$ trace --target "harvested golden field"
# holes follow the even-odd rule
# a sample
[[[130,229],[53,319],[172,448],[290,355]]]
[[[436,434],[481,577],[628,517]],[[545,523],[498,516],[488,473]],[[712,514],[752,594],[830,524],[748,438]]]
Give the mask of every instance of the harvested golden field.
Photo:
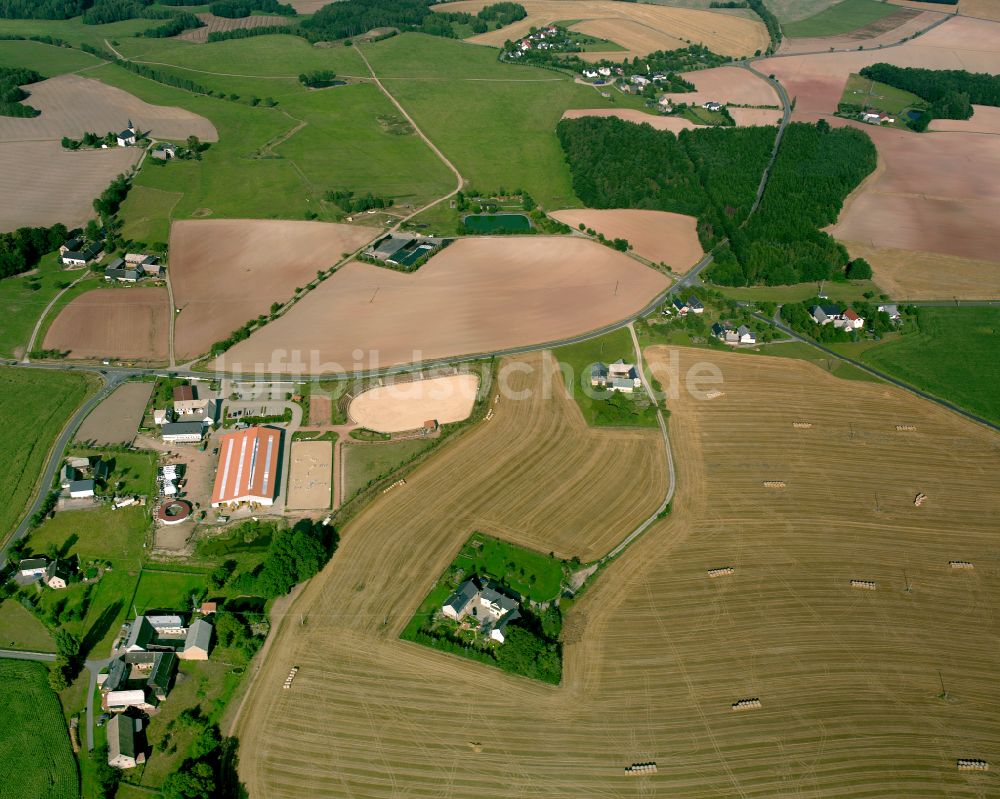
[[[937,5],[931,10],[901,8],[899,12],[883,18],[866,27],[841,35],[818,37],[784,37],[778,51],[779,55],[822,52],[832,48],[837,50],[882,47],[895,44],[920,33],[942,19],[945,7]]]
[[[569,209],[552,213],[553,217],[575,228],[583,224],[610,239],[625,238],[632,244],[637,254],[651,261],[668,265],[673,272],[682,274],[696,264],[704,255],[697,234],[697,218],[675,213],[649,210],[614,209],[608,210],[584,209]]]
[[[168,356],[169,305],[166,288],[153,287],[129,287],[131,288],[96,289],[77,296],[58,314],[46,334],[41,348],[71,352],[69,358],[97,359],[102,358],[153,361],[165,361]]]
[[[102,135],[109,131],[118,132],[126,127],[129,119],[143,132],[164,139],[184,140],[190,135],[196,135],[203,141],[218,141],[218,132],[209,120],[182,108],[151,105],[127,92],[100,82],[73,74],[66,74],[33,84],[28,89],[31,97],[25,102],[42,112],[35,118],[17,118],[0,116],[0,142],[51,140],[59,141],[65,136],[78,139],[87,131]]]
[[[538,236],[460,238],[412,274],[357,262],[349,263],[283,315],[235,346],[214,362],[215,367],[231,371],[265,371],[279,373],[332,373],[488,352],[561,340],[632,316],[670,285],[667,277],[621,253],[582,238]]]
[[[734,108],[727,109],[738,127],[754,126],[773,126],[778,124],[782,117],[782,111],[778,109]]]
[[[193,358],[208,351],[213,343],[226,337],[249,320],[268,311],[273,302],[283,303],[293,296],[294,290],[315,279],[317,270],[326,270],[374,237],[372,229],[332,223],[271,220],[190,220],[173,223],[170,236],[171,280],[175,303],[180,312],[176,317],[175,350],[178,358]]]
[[[597,109],[569,109],[564,112],[562,118],[571,119],[589,116],[602,117],[613,117],[638,124],[648,124],[658,130],[669,130],[677,133],[685,129],[697,127],[692,122],[684,118],[660,116],[646,113],[637,109],[619,109],[599,108]]]
[[[267,15],[253,15],[241,18],[229,18],[216,16],[210,13],[199,13],[195,15],[206,24],[202,27],[186,31],[173,38],[198,43],[206,43],[210,34],[213,33],[280,25],[287,26],[291,24],[291,19],[285,16]]]
[[[117,148],[105,150],[66,151],[55,141],[0,142],[0,195],[9,199],[0,204],[0,231],[9,231],[24,226],[47,226],[60,222],[71,228],[83,225],[94,216],[92,203],[118,174],[128,171],[141,157],[139,148]]]
[[[508,39],[516,39],[527,34],[532,27],[538,27],[559,21],[576,20],[569,28],[607,39],[625,48],[627,52],[616,52],[613,57],[642,57],[653,51],[686,46],[687,41],[704,44],[717,53],[735,56],[750,55],[767,47],[768,39],[766,30],[761,22],[741,16],[696,9],[603,0],[525,0],[522,4],[529,14],[526,18],[503,28],[472,37],[468,41],[499,47]],[[489,4],[489,0],[459,0],[433,7],[438,10],[474,13]]]
[[[802,361],[657,347],[647,353],[662,378],[664,362],[676,356],[682,373],[699,363],[721,369],[724,396],[705,402],[683,395],[671,401],[671,437],[679,475],[673,512],[608,567],[566,616],[563,683],[552,688],[397,639],[403,625],[472,529],[564,553],[567,531],[606,528],[594,553],[635,524],[637,500],[649,511],[663,488],[663,475],[645,470],[659,461],[603,463],[601,455],[623,458],[621,434],[579,430],[591,440],[574,439],[572,416],[559,400],[501,401],[494,418],[427,461],[400,490],[379,498],[344,529],[340,551],[292,604],[252,685],[237,731],[241,737],[240,773],[252,796],[499,797],[765,797],[799,795],[845,799],[879,796],[983,797],[993,789],[992,773],[957,772],[955,758],[1000,759],[1000,703],[994,689],[1000,664],[999,591],[994,563],[1000,479],[998,436],[900,391],[877,384],[841,381]],[[658,774],[625,778],[624,765],[655,760]],[[761,708],[735,714],[733,702],[759,697]],[[290,690],[280,687],[293,663],[301,667]],[[712,581],[706,570],[728,566],[736,573]],[[874,580],[877,591],[853,590],[853,579]],[[974,570],[950,570],[949,560],[970,560]],[[764,490],[770,478],[787,481],[785,490]],[[929,496],[920,509],[912,504],[918,491]],[[896,433],[899,422],[916,426],[914,432]]]
[[[994,261],[974,260],[936,253],[886,248],[876,248],[865,243],[844,241],[852,258],[863,257],[873,266],[874,280],[883,291],[898,300],[914,300],[969,299],[1000,300],[1000,263]]]
[[[479,389],[479,377],[474,372],[419,380],[389,381],[384,385],[373,388],[360,394],[351,401],[348,412],[351,420],[367,429],[390,433],[417,429],[430,419],[444,424],[462,421],[469,417]]]
[[[974,260],[1000,261],[1000,230],[995,223],[1000,210],[1000,149],[993,137],[969,133],[920,133],[872,126],[830,118],[831,124],[853,125],[866,131],[875,143],[879,154],[881,168],[849,197],[837,223],[828,230],[839,239],[878,247],[936,253]],[[942,287],[945,296],[954,296],[946,288]]]
[[[666,94],[674,103],[701,104],[711,101],[753,106],[765,106],[780,107],[780,100],[773,88],[763,79],[758,77],[746,69],[733,66],[727,66],[685,73],[681,77],[695,85],[697,91],[684,93],[670,93]]]

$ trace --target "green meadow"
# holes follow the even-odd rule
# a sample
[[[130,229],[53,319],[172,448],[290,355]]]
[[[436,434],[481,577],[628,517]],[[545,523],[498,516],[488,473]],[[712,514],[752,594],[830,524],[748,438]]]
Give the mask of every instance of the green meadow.
[[[100,59],[82,51],[64,47],[55,47],[34,41],[0,40],[0,67],[21,67],[35,70],[46,77],[53,77],[57,75],[74,72],[103,63]],[[8,20],[0,20],[0,31],[2,29]]]
[[[782,32],[789,37],[813,37],[832,36],[850,32],[864,27],[898,11],[898,6],[876,0],[844,0],[825,9],[814,15],[798,21],[782,24]]]

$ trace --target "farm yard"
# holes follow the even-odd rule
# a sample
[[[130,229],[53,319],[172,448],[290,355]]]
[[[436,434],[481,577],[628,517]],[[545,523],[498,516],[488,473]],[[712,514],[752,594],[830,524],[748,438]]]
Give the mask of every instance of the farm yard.
[[[1000,754],[996,717],[996,593],[980,570],[956,573],[948,560],[988,561],[998,518],[982,491],[996,493],[1000,470],[993,434],[883,384],[851,383],[852,406],[842,403],[844,383],[803,362],[653,347],[646,355],[665,384],[667,357],[679,357],[681,374],[707,360],[722,370],[725,396],[705,403],[682,393],[672,404],[671,436],[679,474],[673,512],[606,568],[565,616],[563,683],[558,689],[484,670],[480,665],[397,641],[399,630],[473,528],[548,551],[556,530],[574,528],[574,518],[630,530],[617,502],[587,518],[578,499],[553,496],[527,541],[502,528],[524,529],[525,519],[501,516],[486,527],[464,525],[442,508],[461,508],[478,518],[485,487],[502,485],[489,456],[513,419],[532,428],[553,418],[546,402],[501,402],[495,419],[421,466],[401,492],[380,498],[345,529],[338,558],[305,590],[287,616],[309,620],[277,629],[271,656],[253,684],[242,722],[241,775],[251,794],[332,796],[354,789],[389,798],[403,779],[411,791],[449,795],[479,793],[503,784],[527,794],[556,797],[623,793],[623,765],[655,760],[658,774],[642,778],[649,791],[662,784],[679,796],[781,794],[792,780],[807,780],[816,793],[848,797],[919,792],[930,783],[953,796],[980,796],[992,777],[955,770],[955,759],[969,754],[993,762]],[[839,448],[861,449],[873,463],[893,463],[891,470],[840,470],[825,455]],[[535,465],[533,436],[506,439],[504,454]],[[620,468],[606,467],[585,477],[590,492],[604,491]],[[302,723],[326,706],[338,708],[327,728]],[[571,471],[565,459],[544,479],[550,488]],[[914,717],[934,726],[935,736],[911,735]],[[733,703],[759,697],[761,708],[735,714]],[[301,667],[291,691],[279,688],[292,663]],[[854,592],[851,579],[874,580],[877,591]],[[763,480],[787,480],[786,489],[764,492]],[[707,571],[732,566],[733,574],[712,580]],[[461,790],[442,779],[461,772]],[[967,480],[969,460],[977,464],[977,481]],[[921,490],[930,496],[922,508],[912,504]],[[422,547],[418,564],[410,555],[415,541]],[[643,484],[662,487],[651,474]],[[530,496],[519,510],[534,510]]]
[[[227,338],[234,330],[258,315],[268,313],[273,303],[283,304],[294,296],[296,290],[315,280],[317,271],[331,268],[344,257],[375,237],[375,231],[367,228],[317,222],[266,220],[193,220],[174,223],[171,230],[171,281],[176,307],[181,310],[176,316],[175,348],[178,359],[192,358],[207,352],[214,342]]]
[[[406,274],[362,263],[349,263],[303,298],[291,311],[252,334],[213,362],[213,367],[242,372],[260,368],[275,373],[331,373],[492,351],[562,339],[623,319],[643,307],[668,286],[667,277],[610,248],[578,238],[533,236],[529,237],[462,238],[440,252],[416,272]]]
[[[676,274],[683,274],[700,260],[704,254],[697,236],[697,220],[693,217],[662,211],[619,209],[604,210],[592,209],[572,209],[554,212],[552,216],[576,229],[580,224],[604,234],[607,239],[624,238],[633,246],[636,254],[653,262],[667,264]]]
[[[441,424],[463,421],[470,415],[479,387],[479,376],[475,372],[411,381],[390,380],[387,385],[375,387],[360,394],[352,400],[348,411],[352,420],[367,429],[388,433],[412,430],[420,427],[428,420],[434,420]]]
[[[79,778],[70,743],[69,735],[58,698],[48,685],[48,668],[40,663],[0,659],[0,704],[4,709],[0,729],[0,755],[5,765],[5,777],[0,794],[5,799],[74,799],[80,795]]]
[[[235,19],[217,16],[210,13],[199,13],[195,15],[203,22],[205,26],[186,31],[175,37],[179,40],[200,43],[206,43],[210,34],[230,31],[291,24],[291,20],[287,17],[261,14],[254,14],[250,16]]]
[[[296,441],[291,444],[291,465],[288,484],[288,494],[285,508],[292,510],[322,510],[330,507],[333,475],[333,443],[329,441]]]
[[[135,438],[147,403],[152,393],[154,384],[150,382],[129,382],[118,387],[91,412],[80,426],[75,437],[77,441],[90,442],[99,446],[108,445],[130,445]]]
[[[70,358],[87,359],[114,359],[165,362],[168,356],[169,307],[166,289],[157,287],[131,287],[93,290],[76,297],[62,310],[49,327],[42,344],[43,348],[68,353]]]
[[[498,30],[474,36],[467,41],[499,47],[508,39],[513,40],[527,34],[532,27],[539,27],[563,20],[576,20],[568,29],[616,42],[627,51],[616,55],[630,59],[635,56],[641,57],[656,50],[668,50],[686,46],[687,42],[702,43],[718,54],[735,56],[750,55],[766,48],[768,39],[763,25],[755,19],[703,10],[655,5],[630,4],[600,0],[525,0],[522,4],[529,14],[526,18]],[[488,4],[487,0],[460,0],[435,9],[474,13]]]

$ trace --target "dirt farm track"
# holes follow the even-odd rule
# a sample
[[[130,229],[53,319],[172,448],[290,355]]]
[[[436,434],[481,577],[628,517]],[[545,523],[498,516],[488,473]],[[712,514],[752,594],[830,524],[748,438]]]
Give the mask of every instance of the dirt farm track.
[[[653,348],[646,355],[668,389],[670,357],[679,358],[679,373],[711,361],[722,371],[724,396],[699,402],[683,391],[668,403],[678,485],[672,513],[611,564],[566,615],[563,683],[552,688],[397,639],[409,616],[472,529],[587,559],[610,546],[659,500],[665,479],[656,434],[586,431],[574,407],[557,392],[543,400],[539,375],[517,375],[513,388],[535,388],[532,400],[501,400],[494,417],[432,456],[400,489],[378,499],[344,528],[339,553],[291,606],[249,693],[240,724],[240,774],[253,797],[605,797],[637,796],[850,799],[878,796],[984,797],[995,792],[996,773],[958,772],[956,757],[1000,761],[1000,701],[994,688],[1000,667],[1000,594],[995,534],[1000,524],[1000,438],[942,409],[880,384],[843,382],[804,362],[701,350]],[[652,759],[658,774],[624,778],[623,766]],[[759,710],[733,712],[732,702],[759,697]],[[280,687],[292,664],[302,667],[290,691]],[[875,580],[876,591],[852,590],[851,579]],[[734,567],[730,577],[708,579],[708,568]],[[972,561],[972,571],[951,570],[948,560]],[[786,481],[785,489],[764,489],[766,480]],[[922,490],[929,500],[917,509],[912,498]]]

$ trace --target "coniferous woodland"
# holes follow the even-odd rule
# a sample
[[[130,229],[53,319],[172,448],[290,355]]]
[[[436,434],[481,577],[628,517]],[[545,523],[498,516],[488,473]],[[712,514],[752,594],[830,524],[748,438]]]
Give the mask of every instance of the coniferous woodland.
[[[28,97],[29,93],[20,88],[23,85],[37,82],[43,79],[42,75],[30,69],[0,67],[0,115],[14,117],[33,117],[39,114],[38,110],[20,102]]]
[[[557,131],[570,167],[577,196],[589,207],[657,209],[697,216],[701,244],[708,250],[725,238],[730,244],[717,251],[711,278],[723,285],[784,284],[831,277],[842,272],[850,259],[844,248],[818,229],[835,221],[844,199],[876,166],[876,150],[865,133],[851,128],[831,129],[827,123],[789,125],[758,211],[749,216],[775,137],[774,127],[704,128],[681,131],[680,135],[610,118],[584,118],[560,121]]]
[[[934,70],[922,68],[900,67],[885,63],[878,63],[864,68],[859,72],[862,76],[915,94],[931,104],[931,112],[934,117],[952,119],[969,119],[973,113],[972,104],[992,106],[1000,106],[1000,76],[983,73],[973,73],[963,70]]]

